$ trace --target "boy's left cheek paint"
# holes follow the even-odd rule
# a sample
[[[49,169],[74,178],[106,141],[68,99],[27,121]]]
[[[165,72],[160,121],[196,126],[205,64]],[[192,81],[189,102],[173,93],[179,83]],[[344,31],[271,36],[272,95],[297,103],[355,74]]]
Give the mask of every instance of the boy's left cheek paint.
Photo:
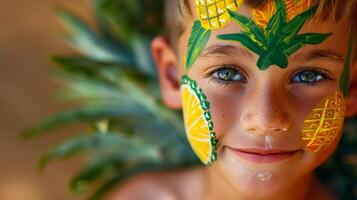
[[[302,141],[309,150],[313,152],[319,152],[332,145],[333,143],[338,137],[341,132],[343,127],[345,114],[346,104],[343,95],[341,91],[336,91],[331,95],[324,98],[320,103],[315,106],[311,112],[304,121],[304,125],[302,133]]]

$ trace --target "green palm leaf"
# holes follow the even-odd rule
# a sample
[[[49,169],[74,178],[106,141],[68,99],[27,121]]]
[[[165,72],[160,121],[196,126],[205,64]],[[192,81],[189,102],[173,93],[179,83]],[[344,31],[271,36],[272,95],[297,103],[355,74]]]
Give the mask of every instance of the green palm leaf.
[[[76,175],[72,179],[69,186],[72,192],[79,193],[85,192],[92,183],[93,183],[102,177],[107,174],[112,176],[112,173],[116,173],[123,168],[124,163],[120,157],[116,155],[110,155],[108,156],[96,157],[93,161],[86,166]]]
[[[54,148],[41,158],[38,164],[41,169],[42,169],[51,161],[62,158],[66,158],[73,155],[83,151],[93,151],[97,150],[104,151],[111,151],[115,150],[115,152],[120,159],[127,162],[135,160],[145,160],[160,161],[160,154],[158,149],[151,147],[134,137],[130,138],[126,136],[113,133],[114,134],[108,133],[105,134],[99,133],[98,134],[86,135],[80,136],[76,138],[71,139],[61,144]]]
[[[144,117],[146,113],[141,109],[137,107],[123,107],[116,105],[109,105],[105,107],[96,107],[92,106],[73,109],[57,114],[53,117],[49,117],[46,121],[40,123],[28,129],[23,132],[23,136],[26,138],[33,138],[38,137],[52,130],[57,128],[61,128],[65,125],[70,123],[83,122],[95,122],[96,120],[100,120],[104,118],[137,118]]]
[[[83,22],[79,19],[64,9],[58,9],[58,15],[64,22],[69,28],[73,32],[67,36],[68,41],[74,45],[80,51],[94,59],[97,59],[103,61],[107,61],[123,63],[131,63],[131,55],[129,54],[119,47],[113,45],[113,42],[106,38],[101,37],[90,28]]]

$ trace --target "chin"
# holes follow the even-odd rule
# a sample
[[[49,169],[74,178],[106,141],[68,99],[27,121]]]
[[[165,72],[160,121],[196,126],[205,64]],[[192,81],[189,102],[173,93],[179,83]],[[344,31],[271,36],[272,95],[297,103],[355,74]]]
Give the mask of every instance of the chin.
[[[302,153],[299,153],[283,161],[271,163],[256,163],[244,160],[238,157],[231,152],[223,152],[220,158],[217,162],[217,169],[224,178],[237,192],[240,195],[245,199],[276,199],[285,193],[294,188],[294,186],[304,175],[308,171],[303,172],[301,169],[302,157]]]
[[[247,175],[251,177],[244,177],[244,175],[237,179],[232,182],[237,192],[245,199],[276,199],[280,197],[285,193],[290,190],[292,186],[294,181],[289,177],[282,177],[275,173],[264,174],[264,172],[261,172],[261,177],[257,174],[251,175]],[[267,177],[270,176],[269,180],[266,178],[262,180],[262,177]],[[244,180],[246,181],[241,181]]]

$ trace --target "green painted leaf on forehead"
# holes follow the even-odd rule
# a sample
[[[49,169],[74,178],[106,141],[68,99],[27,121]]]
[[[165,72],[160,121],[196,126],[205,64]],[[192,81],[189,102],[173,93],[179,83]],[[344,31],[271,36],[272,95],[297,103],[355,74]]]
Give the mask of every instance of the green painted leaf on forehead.
[[[279,49],[275,48],[277,49],[272,49],[272,50],[261,55],[260,56],[258,60],[257,65],[260,68],[258,69],[264,70],[275,64],[281,68],[286,68],[288,65],[288,58],[286,54]]]
[[[295,17],[284,26],[279,29],[281,29],[281,33],[283,36],[283,40],[287,42],[291,41],[294,37],[296,37],[298,33],[309,18],[314,14],[316,10],[316,6],[309,8],[308,10]]]
[[[291,41],[284,47],[286,55],[290,55],[292,54],[298,50],[303,47],[304,44],[318,44],[322,42],[332,35],[331,33],[322,34],[318,33],[305,33],[307,34],[303,34],[299,35],[296,37]]]
[[[199,55],[205,47],[208,41],[211,34],[211,31],[203,28],[199,20],[196,20],[192,28],[192,32],[191,35],[189,39],[188,50],[185,60],[186,69],[189,70]]]
[[[255,53],[260,55],[266,52],[258,41],[254,41],[249,35],[241,33],[237,33],[233,34],[226,34],[218,35],[217,38],[224,40],[228,40],[237,41]]]
[[[316,12],[316,6],[310,8],[288,21],[286,8],[283,0],[276,0],[275,3],[276,11],[269,21],[265,29],[259,26],[252,19],[229,10],[229,13],[233,19],[243,30],[241,33],[223,34],[217,36],[218,39],[235,41],[240,43],[244,46],[258,55],[259,57],[257,64],[259,69],[264,70],[268,68],[272,65],[276,65],[281,68],[286,68],[288,65],[288,56],[294,53],[306,44],[319,44],[326,40],[332,33],[307,33],[298,35],[299,32],[308,19]]]
[[[355,38],[354,33],[355,35],[355,30],[356,29],[352,28],[350,35],[349,41],[347,54],[345,60],[344,68],[340,78],[340,83],[339,81],[340,88],[345,98],[348,94],[350,79],[350,75],[351,59],[353,50],[353,46],[355,42]]]
[[[286,8],[284,2],[280,0],[278,0],[274,3],[276,3],[276,12],[269,21],[266,28],[267,33],[270,35],[270,34],[275,35],[280,28],[286,24],[286,17],[287,19]]]
[[[230,15],[231,15],[233,20],[240,25],[243,29],[245,34],[251,38],[255,43],[263,48],[268,45],[267,44],[267,43],[265,35],[265,31],[255,24],[255,22],[251,19],[245,16],[237,14],[238,13],[228,10]]]

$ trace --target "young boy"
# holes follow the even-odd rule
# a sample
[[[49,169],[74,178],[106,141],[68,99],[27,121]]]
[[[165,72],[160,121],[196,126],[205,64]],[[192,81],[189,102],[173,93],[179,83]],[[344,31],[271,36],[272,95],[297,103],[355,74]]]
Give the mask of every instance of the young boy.
[[[206,166],[178,171],[149,173],[138,176],[123,185],[112,195],[111,199],[167,200],[174,199],[275,199],[333,199],[333,197],[313,175],[314,169],[320,165],[333,153],[341,136],[349,84],[351,76],[349,72],[353,61],[353,47],[356,0],[326,0],[315,1],[307,0],[244,0],[172,0],[167,2],[166,15],[170,38],[160,37],[155,38],[152,43],[152,52],[157,65],[164,102],[172,109],[183,109],[187,138],[198,157]]]

